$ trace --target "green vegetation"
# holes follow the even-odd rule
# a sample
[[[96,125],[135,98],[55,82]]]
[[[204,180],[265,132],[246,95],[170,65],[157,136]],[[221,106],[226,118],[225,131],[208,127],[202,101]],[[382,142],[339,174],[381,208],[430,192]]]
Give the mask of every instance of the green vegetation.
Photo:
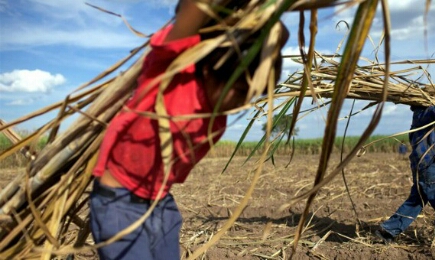
[[[320,154],[323,138],[305,139],[301,139],[295,138],[293,143],[293,139],[288,145],[285,141],[281,141],[278,145],[278,147],[275,151],[274,155],[288,155],[293,149],[296,154]],[[368,144],[374,141],[376,142],[366,148],[366,152],[375,153],[396,153],[400,142],[403,141],[406,145],[408,142],[408,138],[406,134],[397,138],[389,138],[388,136],[380,135],[375,135],[370,137],[366,144]],[[349,152],[352,147],[354,147],[360,138],[359,136],[351,136],[345,138],[343,145],[343,137],[338,137],[335,139],[333,152],[340,152],[342,145],[344,153]],[[236,146],[237,142],[227,141],[220,141],[216,146],[211,156],[219,157],[228,156],[232,153]],[[254,141],[252,142],[243,142],[236,154],[239,156],[248,156],[255,148],[259,143]],[[261,150],[257,150],[258,156],[261,152]]]
[[[288,145],[284,139],[278,144],[274,154],[277,155],[289,155],[293,149],[296,154],[319,154],[321,149],[322,142],[322,138],[308,139],[300,139],[296,137],[294,143],[292,139]],[[373,153],[396,153],[400,142],[403,141],[407,144],[407,136],[405,135],[395,138],[388,138],[388,136],[377,135],[371,137],[367,143],[377,140],[381,140],[367,147],[366,152]],[[210,157],[229,157],[235,149],[237,143],[232,141],[224,141],[219,141],[209,155]],[[27,161],[22,154],[17,153],[0,162],[0,168],[24,167]],[[238,156],[249,156],[258,144],[258,142],[253,141],[251,142],[243,142],[236,154]],[[343,146],[343,150],[346,154],[357,143],[360,137],[356,136],[352,136],[346,138]],[[12,144],[4,135],[0,133],[0,152],[3,151],[12,145]],[[340,152],[343,139],[342,137],[337,137],[334,143],[334,152]],[[39,151],[47,143],[47,137],[42,137],[35,146],[36,151]],[[260,154],[262,150],[261,149],[256,151],[256,155]],[[20,135],[25,136],[25,133],[20,133]]]
[[[272,121],[272,127],[271,134],[272,132],[272,137],[275,137],[282,134],[286,136],[288,140],[290,138],[289,134],[290,130],[290,128],[293,117],[292,115],[283,115],[277,114],[273,116]],[[299,127],[295,127],[293,131],[292,137],[293,136],[297,136],[299,131]],[[267,123],[262,124],[262,129],[265,133],[266,131]]]
[[[20,153],[16,153],[0,161],[0,168],[7,168],[24,167],[27,163],[28,161],[23,154]],[[1,153],[10,147],[12,147],[13,143],[2,133],[0,133],[0,153]],[[47,135],[42,137],[40,138],[39,139],[38,143],[34,144],[31,150],[33,150],[36,152],[40,151],[46,144],[48,139]],[[25,131],[19,131],[18,134],[22,137],[29,135],[29,132]]]

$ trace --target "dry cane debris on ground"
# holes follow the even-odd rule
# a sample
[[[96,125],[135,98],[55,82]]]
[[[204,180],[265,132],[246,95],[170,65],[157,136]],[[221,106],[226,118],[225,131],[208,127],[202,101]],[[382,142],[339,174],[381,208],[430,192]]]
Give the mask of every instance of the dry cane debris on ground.
[[[359,225],[341,177],[336,178],[333,182],[322,189],[313,208],[306,228],[294,259],[432,259],[432,249],[434,212],[429,205],[406,232],[400,236],[396,244],[384,245],[373,234],[379,223],[393,213],[406,197],[411,186],[410,173],[407,160],[400,159],[395,153],[385,154],[367,154],[354,160],[345,170],[348,186],[359,220],[364,226]],[[299,218],[304,205],[303,201],[281,212],[279,208],[293,197],[310,188],[318,160],[316,155],[297,155],[287,169],[288,157],[276,157],[276,167],[268,161],[249,204],[229,232],[215,246],[208,250],[204,259],[286,259],[291,253],[290,247]],[[195,168],[192,174],[184,184],[173,186],[173,192],[184,219],[180,242],[184,260],[186,254],[210,239],[225,222],[244,194],[252,176],[249,171],[251,162],[242,167],[245,157],[237,157],[224,174],[220,173],[228,159],[224,158],[206,158]],[[19,170],[15,169],[1,169],[0,174],[0,184],[2,188],[13,179]],[[76,259],[97,259],[93,251],[76,254]],[[68,236],[75,237],[79,228],[74,225]],[[336,154],[331,162],[336,164],[340,158]],[[88,236],[88,243],[93,244],[92,239]],[[79,215],[87,215],[86,211]]]
[[[411,187],[410,172],[407,160],[399,159],[396,154],[368,154],[353,161],[345,170],[349,190],[362,228],[359,225],[341,177],[337,178],[321,190],[312,208],[310,217],[294,259],[432,259],[431,246],[433,238],[433,211],[431,207],[426,207],[424,212],[398,240],[396,244],[384,246],[373,234],[381,221],[391,215],[406,198]],[[312,187],[312,180],[318,161],[317,156],[296,156],[288,168],[284,168],[289,159],[281,156],[274,167],[269,161],[249,203],[230,231],[212,248],[207,253],[206,259],[286,259],[291,253],[290,247],[299,218],[304,206],[303,201],[280,213],[279,208],[293,197]],[[219,174],[227,160],[223,158],[209,158],[199,164],[185,184],[175,186],[173,191],[184,218],[181,240],[183,250],[191,251],[212,237],[223,224],[246,192],[252,173],[246,171],[251,167],[241,166],[245,158],[238,158],[224,174]],[[339,159],[338,154],[332,159],[332,164],[337,163]]]
[[[62,102],[32,113],[12,123],[7,128],[41,114],[57,109],[58,116],[34,134],[24,139],[0,155],[6,157],[35,142],[39,136],[49,133],[49,145],[43,149],[29,168],[30,181],[22,172],[16,183],[1,191],[2,205],[0,210],[3,216],[13,216],[18,224],[9,230],[1,229],[0,249],[7,249],[6,256],[15,256],[16,251],[26,257],[40,258],[41,253],[34,251],[35,243],[44,247],[43,259],[49,259],[51,250],[75,243],[80,246],[86,238],[89,242],[86,218],[86,199],[81,195],[91,180],[90,172],[106,125],[122,106],[135,86],[141,65],[141,58],[117,78],[106,78],[126,61],[130,56],[100,74]],[[425,232],[432,232],[429,228],[407,233],[398,241],[407,246],[384,246],[374,243],[370,232],[379,222],[379,211],[385,217],[392,213],[404,198],[396,201],[399,196],[406,196],[409,188],[404,189],[403,176],[398,179],[399,173],[409,175],[409,170],[399,170],[396,162],[392,161],[387,168],[380,170],[367,171],[355,162],[345,167],[350,173],[355,166],[356,177],[349,179],[351,193],[360,203],[356,203],[357,212],[372,212],[372,215],[358,215],[364,225],[357,230],[355,217],[349,209],[350,202],[346,197],[344,186],[338,179],[321,190],[310,209],[312,213],[301,239],[297,257],[346,259],[362,255],[364,259],[375,258],[399,258],[403,256],[416,259],[430,256],[428,245],[431,240]],[[283,212],[279,212],[278,208],[296,195],[308,190],[312,185],[319,157],[301,157],[288,168],[282,168],[285,162],[274,168],[268,165],[255,188],[255,194],[235,224],[215,246],[209,249],[206,258],[214,259],[233,258],[286,259],[290,254],[290,247],[298,220],[304,207],[304,201],[299,202]],[[197,167],[195,176],[189,177],[191,181],[174,190],[186,219],[181,238],[182,246],[188,253],[215,236],[216,232],[241,201],[254,174],[250,171],[254,166],[246,167],[233,164],[231,173],[217,175],[228,159],[208,159]],[[402,84],[394,84],[399,76],[397,71],[390,73],[387,66],[376,64],[364,69],[355,65],[360,56],[359,46],[365,41],[371,21],[377,8],[377,1],[361,1],[352,30],[366,33],[350,33],[341,61],[347,66],[331,66],[315,72],[315,60],[320,57],[308,53],[307,67],[314,70],[306,75],[317,88],[309,90],[332,92],[331,84],[323,84],[335,78],[334,93],[348,94],[352,97],[380,101],[383,96],[383,87],[388,85],[392,90],[387,100],[400,103],[424,104],[433,103],[433,99],[421,93],[422,86],[434,88],[425,82],[407,81]],[[265,25],[270,25],[284,13],[294,8],[290,1],[282,1],[280,5],[274,5],[272,1],[266,1],[264,6],[249,6],[241,13],[241,21],[235,26],[254,26],[236,32],[251,32]],[[188,64],[206,54],[207,47],[230,44],[245,37],[228,37],[227,32],[207,44],[211,46],[198,45],[199,52],[190,51],[182,55],[184,64]],[[325,146],[332,147],[334,128],[345,95],[333,96],[331,103],[332,111],[325,133]],[[291,105],[300,86],[306,87],[305,82],[287,81],[283,91],[289,92],[268,96],[269,103],[280,94],[291,97],[285,101]],[[258,82],[271,82],[262,68],[254,74],[251,94],[263,92]],[[59,125],[62,121],[78,111],[85,114],[66,131],[58,135]],[[368,179],[374,178],[379,182],[378,174],[387,176],[383,182],[366,186]],[[170,136],[162,131],[160,137],[163,144],[170,144]],[[20,234],[23,229],[32,234],[33,242]],[[311,9],[316,3],[306,3],[297,7],[301,9]],[[28,193],[43,194],[33,201],[27,198]],[[422,218],[425,227],[433,221],[427,215]],[[159,122],[169,124],[167,120],[158,120],[161,129],[170,129]],[[261,48],[265,57],[270,57],[269,48]],[[260,37],[256,43],[257,47],[265,47]],[[375,157],[365,163],[369,166],[374,166],[372,162],[379,158]],[[170,72],[176,73],[183,66],[179,65]],[[276,85],[269,83],[269,95]],[[20,207],[27,203],[29,207],[19,212]],[[395,205],[385,214],[386,208],[392,205],[394,200]],[[374,67],[381,75],[370,73]],[[427,64],[435,62],[431,59],[420,63]],[[166,118],[166,113],[160,113],[158,118]],[[132,56],[145,46],[133,50]],[[390,84],[384,84],[381,78],[386,78]],[[80,258],[88,258],[92,256],[79,254]],[[367,128],[373,129],[375,120]],[[217,166],[203,165],[216,162]],[[334,65],[335,60],[329,59],[329,63]],[[264,65],[271,66],[264,58]],[[328,149],[323,149],[323,153],[329,154]],[[386,31],[386,43],[390,34]],[[350,80],[350,74],[358,81]],[[369,136],[369,131],[360,140]],[[318,176],[324,178],[322,170]],[[378,162],[383,165],[387,160]],[[254,2],[261,5],[262,1]]]

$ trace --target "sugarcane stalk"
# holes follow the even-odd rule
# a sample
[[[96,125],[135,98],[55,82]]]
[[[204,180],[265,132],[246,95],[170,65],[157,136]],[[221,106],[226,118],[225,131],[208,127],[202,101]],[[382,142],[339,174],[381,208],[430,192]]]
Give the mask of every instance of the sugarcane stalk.
[[[92,170],[95,164],[97,156],[97,150],[101,141],[103,136],[99,135],[93,143],[67,174],[80,177],[74,179],[74,182],[69,185],[65,186],[66,182],[59,182],[58,185],[64,185],[61,187],[55,188],[54,192],[61,194],[68,188],[71,190],[67,200],[64,205],[65,210],[63,216],[82,195],[89,183],[92,177]],[[22,230],[26,230],[26,226],[30,224],[34,216],[29,213],[21,223],[3,239],[0,243],[0,259],[11,259],[17,256],[21,252],[36,248],[32,241],[41,241],[44,235],[44,231],[39,226],[35,225],[28,231],[27,231],[32,238],[32,240],[26,240],[22,239],[17,243],[6,250],[4,250],[9,244]],[[44,209],[44,213],[42,216],[42,222],[50,224],[55,208],[52,202]],[[51,200],[50,194],[41,204],[42,207]],[[86,163],[86,168],[81,166]],[[40,256],[41,252],[39,252],[36,256]],[[80,167],[82,170],[77,172]]]
[[[35,161],[30,172],[30,188],[32,192],[41,186],[48,179],[52,176],[74,156],[80,151],[86,149],[86,144],[96,133],[101,132],[102,126],[97,123],[93,122],[87,117],[83,116],[77,120],[77,126],[68,131],[54,141],[47,149],[43,150],[49,152],[42,152]],[[136,80],[142,66],[142,61],[140,58],[128,71],[118,77],[94,102],[87,112],[96,117],[100,115],[99,121],[108,122],[118,112],[129,96],[132,86],[136,84]],[[0,210],[0,215],[6,215],[10,214],[12,210],[15,210],[25,202],[24,188],[16,190],[14,197],[10,199]],[[110,109],[107,108],[110,104]]]
[[[69,195],[69,188],[73,179],[74,175],[70,174],[66,183],[66,187],[65,191],[58,190],[58,195],[54,203],[54,210],[53,215],[48,226],[48,230],[54,237],[59,238],[60,233],[61,229],[61,220],[65,212],[65,205],[67,198]],[[51,256],[52,256],[50,252],[54,246],[49,240],[46,240],[44,246],[45,251],[41,254],[41,260],[50,260]]]

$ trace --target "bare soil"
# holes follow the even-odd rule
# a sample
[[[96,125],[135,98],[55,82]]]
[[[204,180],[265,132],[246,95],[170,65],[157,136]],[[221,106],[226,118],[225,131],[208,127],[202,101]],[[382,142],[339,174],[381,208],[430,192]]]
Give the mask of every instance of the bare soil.
[[[433,259],[433,252],[431,246],[434,236],[434,210],[428,205],[405,233],[400,235],[395,243],[386,246],[374,234],[380,223],[394,213],[407,197],[412,183],[408,160],[400,159],[396,154],[367,154],[362,157],[356,157],[344,170],[349,192],[348,194],[341,174],[320,191],[310,211],[309,221],[292,259]],[[204,259],[287,259],[292,253],[291,249],[296,228],[305,206],[305,200],[280,210],[282,205],[311,188],[317,170],[318,156],[296,156],[287,168],[289,158],[281,157],[275,159],[275,167],[270,160],[265,165],[250,202],[234,225],[219,242],[207,251]],[[220,173],[228,159],[210,158],[202,161],[195,169],[184,184],[175,186],[172,191],[184,218],[184,223],[181,234],[181,244],[184,251],[183,258],[212,238],[215,233],[222,227],[244,196],[251,182],[256,160],[243,164],[245,158],[237,158],[223,174]],[[330,166],[334,167],[340,160],[340,155],[333,155]]]
[[[412,183],[408,161],[400,158],[394,154],[368,154],[355,158],[344,170],[349,193],[340,174],[331,183],[321,189],[310,210],[309,219],[293,259],[434,259],[435,251],[431,246],[434,239],[434,211],[429,205],[405,233],[400,235],[395,243],[385,246],[374,234],[380,223],[391,215],[407,197]],[[305,199],[287,207],[282,206],[311,188],[317,170],[318,155],[296,155],[287,167],[290,158],[276,157],[274,166],[270,160],[264,164],[261,177],[255,188],[253,195],[240,217],[228,232],[212,247],[207,252],[201,259],[288,259],[291,254],[295,231],[305,206]],[[245,158],[239,157],[232,162],[226,172],[221,174],[222,169],[227,162],[227,158],[206,158],[198,164],[185,183],[173,187],[172,191],[184,219],[180,243],[183,252],[182,259],[211,239],[226,222],[245,194],[251,182],[256,164],[255,159],[244,164]],[[14,178],[18,171],[1,169],[0,187],[3,187]],[[339,155],[333,155],[330,165],[331,170],[339,161]],[[77,259],[95,259],[94,254],[78,255]]]

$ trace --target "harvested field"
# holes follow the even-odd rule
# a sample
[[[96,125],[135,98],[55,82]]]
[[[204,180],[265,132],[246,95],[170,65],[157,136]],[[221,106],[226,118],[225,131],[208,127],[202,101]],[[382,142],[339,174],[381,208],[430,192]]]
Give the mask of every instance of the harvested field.
[[[397,243],[385,246],[373,234],[381,220],[387,218],[406,198],[411,185],[408,161],[400,159],[394,153],[384,154],[376,153],[354,159],[345,170],[349,191],[355,205],[356,215],[353,209],[341,176],[320,191],[311,210],[310,221],[304,232],[294,259],[432,259],[431,245],[434,233],[434,211],[429,205],[407,231],[399,237]],[[304,200],[280,212],[279,208],[293,197],[311,188],[319,159],[316,155],[296,155],[289,167],[285,167],[289,160],[283,156],[275,158],[275,167],[270,161],[266,163],[263,173],[248,206],[232,228],[216,245],[209,249],[204,259],[287,259],[291,252],[291,243],[301,213],[304,207]],[[254,161],[242,166],[244,157],[238,157],[232,163],[225,174],[220,174],[227,160],[223,158],[206,158],[196,167],[184,184],[175,186],[172,190],[184,218],[184,223],[181,234],[181,246],[185,256],[187,251],[192,251],[210,239],[225,222],[245,193],[253,173],[249,172],[253,167]],[[4,187],[18,171],[1,169],[0,187]],[[94,258],[90,252],[85,255],[79,254],[76,259],[87,259]],[[339,155],[333,155],[332,164],[338,163]],[[358,227],[358,218],[363,227]]]
[[[429,205],[406,232],[398,238],[397,244],[386,246],[373,235],[381,220],[389,217],[407,197],[411,184],[408,161],[399,159],[395,154],[388,154],[369,154],[353,160],[345,170],[349,190],[359,219],[363,226],[359,229],[357,218],[353,210],[342,177],[337,178],[321,190],[311,210],[312,214],[294,259],[432,259],[431,248],[434,231],[433,225],[434,217],[433,210]],[[247,207],[233,227],[220,242],[207,252],[207,259],[287,259],[291,252],[290,245],[301,213],[304,208],[304,200],[280,213],[279,208],[293,197],[310,188],[317,168],[318,156],[296,156],[289,167],[285,169],[288,159],[284,157],[275,158],[275,167],[267,161],[263,174]],[[192,250],[209,239],[225,222],[245,193],[250,182],[252,163],[242,166],[243,157],[235,160],[224,175],[219,173],[227,161],[224,159],[205,159],[198,165],[185,183],[174,187],[173,191],[184,219],[181,242],[185,249]],[[339,155],[334,155],[331,161],[336,164],[339,160]]]

